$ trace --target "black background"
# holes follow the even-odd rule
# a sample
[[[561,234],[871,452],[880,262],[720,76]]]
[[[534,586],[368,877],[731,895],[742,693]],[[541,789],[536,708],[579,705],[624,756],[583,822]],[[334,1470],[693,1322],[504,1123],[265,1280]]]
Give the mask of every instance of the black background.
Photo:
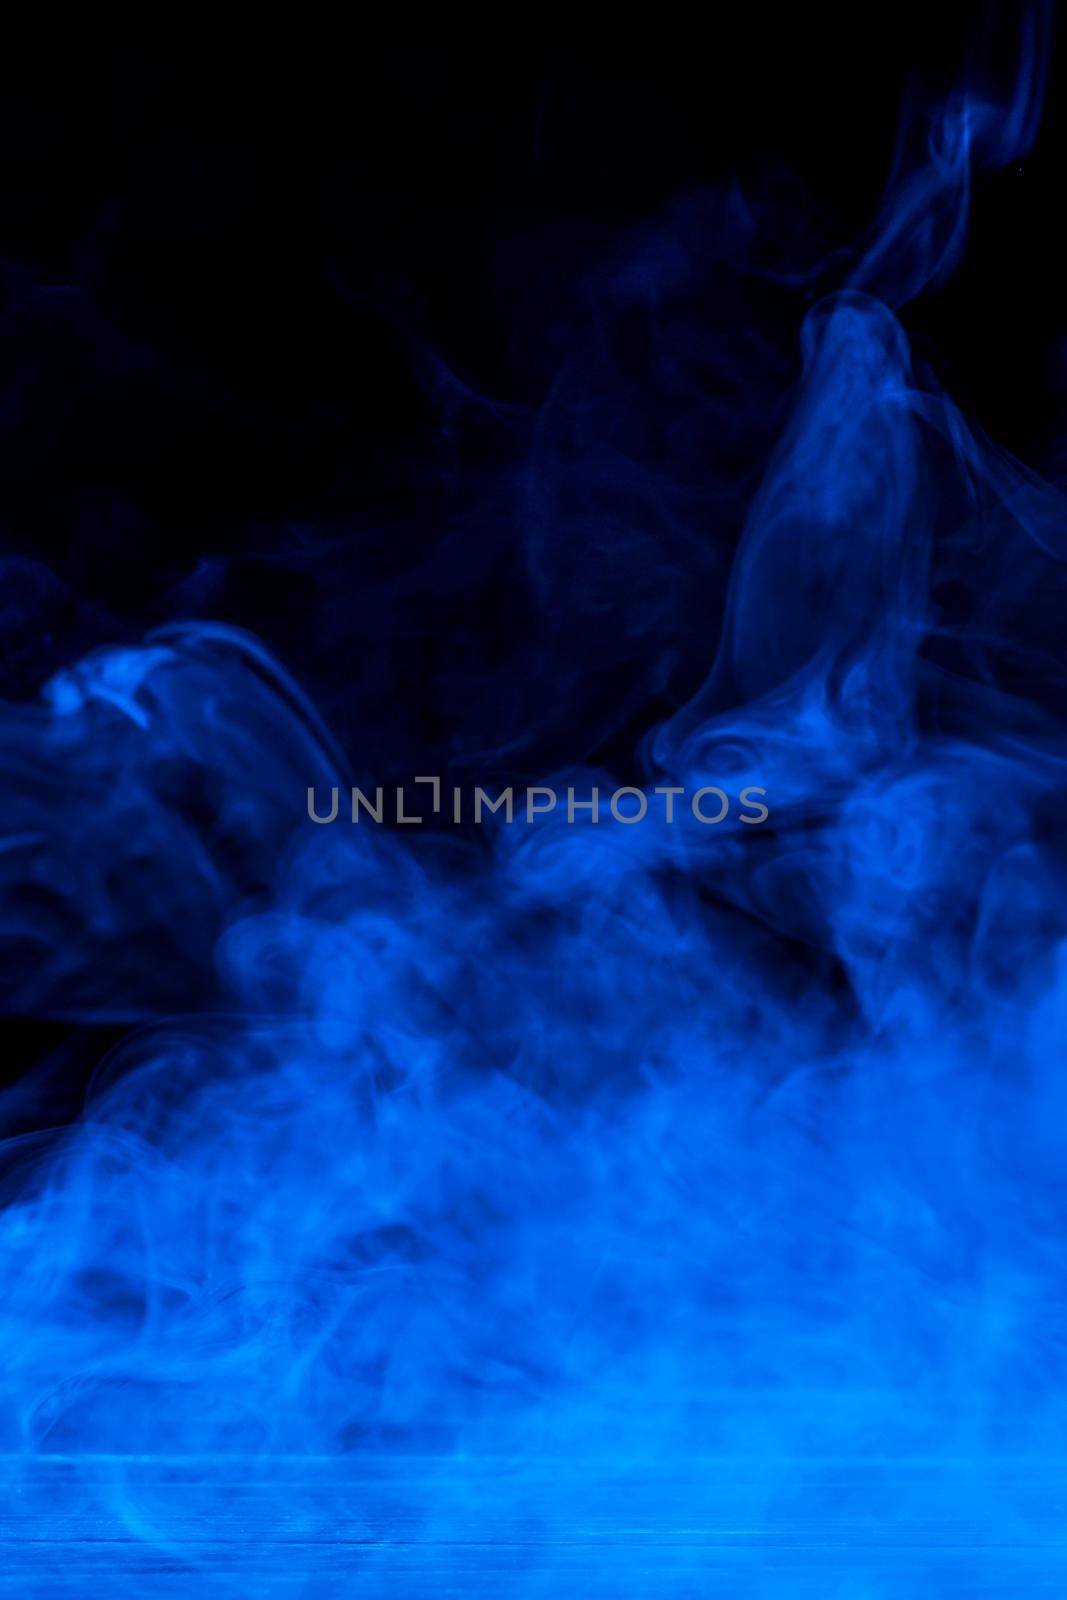
[[[894,156],[901,108],[1009,58],[1018,7],[711,8],[565,24],[517,11],[471,21],[405,15],[376,29],[294,23],[270,33],[108,37],[67,32],[11,45],[0,66],[0,552],[0,689],[8,700],[32,698],[48,675],[92,649],[182,616],[227,620],[261,635],[310,692],[361,770],[383,782],[429,764],[541,776],[557,761],[598,760],[624,773],[639,735],[697,688],[714,648],[715,610],[749,498],[797,371],[799,323],[817,288],[812,273],[776,270],[847,249],[873,215]],[[1045,123],[1031,157],[976,184],[968,259],[949,283],[902,313],[917,350],[980,426],[1045,472],[1059,476],[1064,421],[1063,65],[1054,51]],[[527,573],[529,465],[542,410],[576,351],[598,375],[579,391],[634,472],[614,489],[634,529],[669,504],[663,546],[640,551],[655,580],[636,597],[568,554],[536,605]],[[694,263],[655,354],[617,285],[630,264],[681,239]],[[55,1050],[62,1080],[78,1086],[108,1033],[44,1019],[9,1030],[8,1072]],[[762,273],[706,274],[734,183],[771,222]],[[692,351],[708,340],[708,366],[732,373],[727,400],[709,409],[662,378],[662,349]]]

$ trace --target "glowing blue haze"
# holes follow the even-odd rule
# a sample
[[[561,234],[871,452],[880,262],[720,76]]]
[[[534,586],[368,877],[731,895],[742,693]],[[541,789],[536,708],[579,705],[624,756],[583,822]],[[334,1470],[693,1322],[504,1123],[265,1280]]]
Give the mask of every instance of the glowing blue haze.
[[[40,706],[6,708],[0,903],[13,980],[6,1003],[28,1014],[130,1024],[126,1039],[101,1064],[78,1125],[10,1142],[0,1235],[0,1443],[12,1456],[239,1456],[260,1459],[390,1451],[563,1460],[582,1473],[724,1455],[760,1458],[772,1480],[797,1457],[1057,1455],[1066,1425],[1063,1238],[1067,1222],[1067,1105],[1060,1059],[1067,1015],[1066,861],[1050,823],[1067,789],[1062,709],[1065,518],[1061,496],[976,435],[928,375],[916,379],[896,309],[949,271],[963,248],[972,167],[1016,161],[1034,134],[1040,53],[1030,42],[1008,107],[961,100],[936,119],[923,164],[901,163],[869,239],[802,328],[803,370],[746,522],[721,627],[709,625],[707,683],[643,749],[644,782],[766,786],[773,814],[768,829],[568,828],[560,814],[481,836],[308,826],[305,788],[356,781],[301,691],[253,639],[193,622],[91,657],[47,685]],[[535,433],[525,503],[531,590],[548,606],[582,551],[555,549]],[[640,549],[627,533],[611,597],[641,587]],[[113,1493],[137,1536],[166,1542],[157,1518],[131,1510],[116,1467]],[[946,623],[937,595],[948,584],[971,592],[965,621]],[[558,779],[576,786],[628,780],[575,768]],[[33,1083],[7,1091],[9,1116]]]

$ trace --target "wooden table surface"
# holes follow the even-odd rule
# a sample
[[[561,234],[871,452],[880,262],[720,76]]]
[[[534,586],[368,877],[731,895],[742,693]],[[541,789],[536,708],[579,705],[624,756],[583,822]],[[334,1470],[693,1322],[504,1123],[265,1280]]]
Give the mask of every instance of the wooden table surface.
[[[549,1596],[820,1597],[904,1600],[910,1598],[1067,1596],[1067,1476],[1033,1461],[966,1462],[809,1460],[775,1464],[720,1458],[661,1469],[617,1467],[591,1475],[565,1462],[461,1461],[410,1457],[229,1459],[39,1458],[0,1461],[0,1592],[16,1596],[298,1596],[339,1595],[420,1597]]]

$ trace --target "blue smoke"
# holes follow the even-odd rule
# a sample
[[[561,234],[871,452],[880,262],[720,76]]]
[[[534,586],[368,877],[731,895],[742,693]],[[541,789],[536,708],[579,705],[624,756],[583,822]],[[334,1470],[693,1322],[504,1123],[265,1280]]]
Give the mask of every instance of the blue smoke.
[[[767,829],[567,824],[559,810],[531,826],[399,829],[307,823],[306,787],[375,782],[267,650],[238,629],[187,621],[92,655],[48,681],[38,704],[6,706],[0,893],[8,1012],[124,1026],[74,1124],[7,1140],[0,1231],[0,1445],[27,1475],[39,1456],[113,1461],[105,1492],[134,1536],[167,1547],[165,1497],[132,1487],[122,1459],[242,1457],[268,1482],[284,1459],[432,1453],[446,1459],[560,1460],[589,1475],[637,1462],[652,1476],[707,1456],[757,1458],[775,1485],[798,1459],[1055,1457],[1062,1449],[1067,1387],[1062,1246],[1067,1200],[1060,1040],[1067,1014],[1064,505],[1060,494],[976,433],[926,370],[916,372],[897,312],[960,260],[974,171],[1020,160],[1035,133],[1043,52],[1029,18],[1012,97],[960,96],[928,123],[921,162],[911,133],[869,237],[820,296],[802,327],[800,376],[764,371],[773,438],[721,603],[722,548],[693,466],[758,354],[746,331],[685,367],[663,302],[691,292],[701,221],[684,207],[602,278],[601,303],[645,319],[681,472],[644,474],[656,427],[620,382],[609,330],[596,327],[531,426],[515,521],[538,641],[521,684],[487,680],[481,738],[451,752],[456,771],[503,770],[528,748],[552,750],[557,785],[611,782],[589,753],[676,671],[671,619],[700,617],[708,677],[630,758],[642,784],[765,786],[772,812]],[[757,252],[757,219],[735,194],[712,202],[722,258]],[[465,426],[518,427],[435,364],[431,384]],[[561,751],[573,673],[598,735]],[[5,1091],[8,1126],[36,1093],[33,1076]],[[457,1489],[438,1486],[417,1512],[446,1519]]]

